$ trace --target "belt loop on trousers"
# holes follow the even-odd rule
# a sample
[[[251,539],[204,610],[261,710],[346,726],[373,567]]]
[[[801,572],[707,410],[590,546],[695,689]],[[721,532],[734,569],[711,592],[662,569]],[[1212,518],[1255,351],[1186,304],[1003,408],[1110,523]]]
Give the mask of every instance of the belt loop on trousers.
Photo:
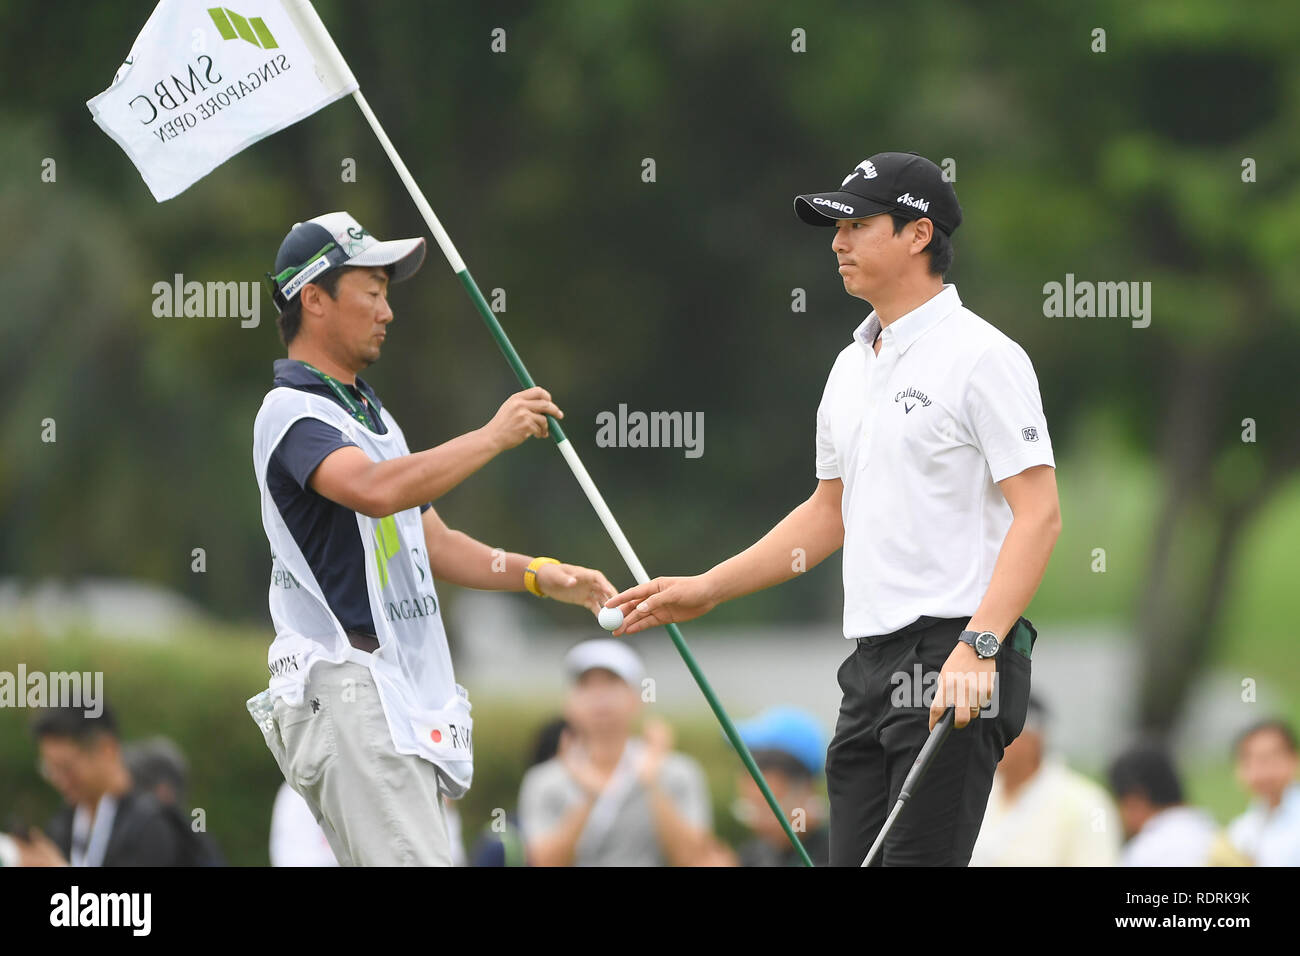
[[[942,620],[942,619],[926,616],[921,616],[906,626],[888,634],[863,637],[859,637],[855,639],[859,646],[875,646],[910,633],[928,628]]]

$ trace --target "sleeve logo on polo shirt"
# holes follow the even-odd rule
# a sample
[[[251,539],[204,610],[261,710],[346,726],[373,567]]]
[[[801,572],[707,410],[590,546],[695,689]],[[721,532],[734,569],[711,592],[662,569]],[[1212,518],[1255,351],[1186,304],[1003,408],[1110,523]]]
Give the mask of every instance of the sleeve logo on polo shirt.
[[[1039,437],[1036,427],[1026,427],[1021,429],[1022,438],[1028,442],[1037,442]]]

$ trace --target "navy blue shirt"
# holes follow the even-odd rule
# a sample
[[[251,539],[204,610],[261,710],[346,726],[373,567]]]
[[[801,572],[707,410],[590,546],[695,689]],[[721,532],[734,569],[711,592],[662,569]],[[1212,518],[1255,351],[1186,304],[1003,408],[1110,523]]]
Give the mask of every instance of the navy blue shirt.
[[[309,485],[310,476],[325,457],[342,446],[356,445],[335,428],[319,419],[306,418],[293,423],[270,456],[266,485],[287,527],[302,552],[332,611],[345,629],[375,634],[366,581],[364,549],[359,537],[355,512],[315,492]],[[274,364],[274,386],[294,388],[320,395],[346,408],[328,385],[300,361],[279,358]],[[373,389],[358,376],[355,385],[343,385],[367,411],[377,433],[387,433],[380,415],[381,404]],[[432,506],[424,503],[421,512]]]

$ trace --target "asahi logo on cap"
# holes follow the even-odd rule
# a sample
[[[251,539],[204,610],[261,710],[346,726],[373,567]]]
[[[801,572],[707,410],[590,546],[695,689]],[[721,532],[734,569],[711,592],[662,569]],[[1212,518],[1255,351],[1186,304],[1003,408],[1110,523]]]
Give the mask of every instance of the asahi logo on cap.
[[[908,192],[898,197],[895,201],[900,204],[905,205],[924,211],[928,211],[929,207],[929,201],[914,197]]]

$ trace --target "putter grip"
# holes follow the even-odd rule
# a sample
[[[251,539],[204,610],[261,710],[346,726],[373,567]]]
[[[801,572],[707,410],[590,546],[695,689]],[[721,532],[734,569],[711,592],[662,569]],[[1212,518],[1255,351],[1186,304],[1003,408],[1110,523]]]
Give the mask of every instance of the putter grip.
[[[909,798],[912,790],[919,785],[930,765],[934,754],[942,744],[953,727],[955,718],[955,709],[950,706],[933,729],[904,781],[898,798],[903,801]]]

